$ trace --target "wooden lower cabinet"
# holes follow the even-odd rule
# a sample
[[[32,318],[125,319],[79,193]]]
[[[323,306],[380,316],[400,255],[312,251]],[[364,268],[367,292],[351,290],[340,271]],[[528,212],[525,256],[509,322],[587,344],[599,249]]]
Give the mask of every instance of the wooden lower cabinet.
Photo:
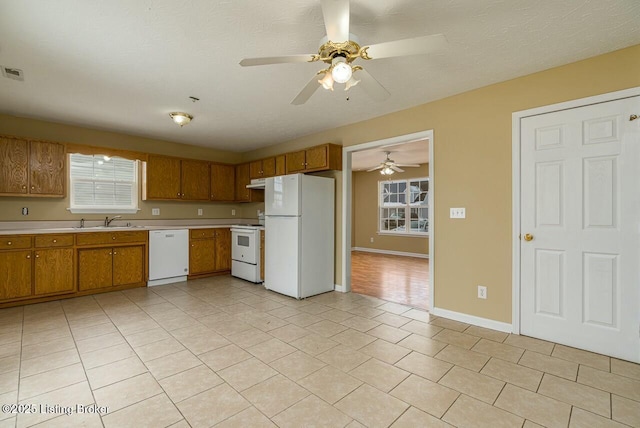
[[[229,228],[214,228],[210,229],[190,229],[189,276],[202,276],[222,272],[229,271],[231,267],[231,233]]]
[[[80,291],[99,289],[140,283],[144,281],[145,261],[145,246],[141,246],[82,249],[78,250],[78,282]]]
[[[112,248],[98,248],[96,249],[82,249],[78,250],[78,280],[79,290],[83,291],[111,287],[113,282],[113,275]]]
[[[7,300],[32,296],[32,255],[30,250],[24,250],[22,251],[12,251],[0,252],[0,300]]]
[[[190,275],[199,275],[215,271],[215,238],[210,239],[206,239],[192,240],[190,243],[189,266],[189,271]]]
[[[53,249],[39,249],[34,252],[34,294],[37,296],[62,293],[71,292],[75,291],[74,274],[74,248],[55,248]]]

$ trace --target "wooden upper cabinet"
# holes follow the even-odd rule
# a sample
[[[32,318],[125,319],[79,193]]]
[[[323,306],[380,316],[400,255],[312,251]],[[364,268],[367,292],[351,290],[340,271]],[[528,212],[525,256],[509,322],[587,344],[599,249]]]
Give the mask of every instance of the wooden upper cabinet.
[[[210,170],[211,184],[210,182],[211,191],[210,200],[215,201],[225,201],[230,202],[235,200],[235,167],[232,165],[218,164],[212,163],[210,166]]]
[[[236,201],[241,202],[264,202],[264,190],[247,189],[246,185],[250,184],[250,166],[249,162],[244,164],[239,164],[235,166],[235,177]]]
[[[181,163],[180,159],[176,158],[161,156],[150,155],[147,162],[146,169],[146,197],[149,199],[180,199],[181,189]]]
[[[30,141],[30,194],[35,195],[64,196],[65,192],[65,149],[63,145],[55,143]]]
[[[0,138],[0,194],[11,195],[65,197],[65,150],[62,144],[27,140],[15,138]]]
[[[271,177],[276,175],[276,158],[272,157],[256,161],[254,161],[249,164],[250,172],[250,179],[257,179],[262,178]]]
[[[305,155],[306,151],[302,151],[294,152],[286,154],[286,169],[288,174],[292,173],[303,172],[306,168],[306,160]]]
[[[286,156],[284,155],[280,155],[275,157],[275,171],[274,176],[278,176],[285,175],[286,173]]]
[[[329,170],[342,170],[342,147],[334,144],[324,144],[318,146],[312,147],[305,150],[286,154],[286,169],[288,174],[295,173],[311,172]]]
[[[24,194],[28,193],[29,144],[26,140],[7,138],[0,138],[0,193],[19,194]]]
[[[185,160],[181,160],[181,198],[185,200],[210,200],[210,188],[209,163],[205,161]]]

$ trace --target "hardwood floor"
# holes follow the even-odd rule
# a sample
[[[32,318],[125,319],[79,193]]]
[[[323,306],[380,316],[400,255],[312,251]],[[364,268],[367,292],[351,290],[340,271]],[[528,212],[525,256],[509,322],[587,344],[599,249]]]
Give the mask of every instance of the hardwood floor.
[[[363,294],[423,309],[428,309],[429,289],[429,260],[427,259],[372,253],[357,251],[352,251],[351,267],[352,285],[352,292]]]

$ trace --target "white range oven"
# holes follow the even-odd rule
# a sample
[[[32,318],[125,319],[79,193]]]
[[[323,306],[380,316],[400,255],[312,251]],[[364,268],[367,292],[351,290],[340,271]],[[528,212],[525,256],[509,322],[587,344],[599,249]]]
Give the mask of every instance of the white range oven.
[[[255,283],[261,283],[263,280],[260,275],[260,231],[263,225],[234,225],[231,229],[232,242],[231,247],[231,258],[232,260],[231,275]]]

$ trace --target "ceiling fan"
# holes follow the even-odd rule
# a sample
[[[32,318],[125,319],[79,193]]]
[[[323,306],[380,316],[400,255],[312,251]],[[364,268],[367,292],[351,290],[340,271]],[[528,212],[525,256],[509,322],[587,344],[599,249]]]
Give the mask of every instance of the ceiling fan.
[[[365,172],[371,172],[379,169],[382,175],[390,175],[396,172],[404,172],[404,170],[398,167],[420,167],[420,164],[399,164],[397,163],[389,157],[392,152],[386,151],[386,159],[377,166],[369,169]]]
[[[334,83],[345,83],[345,91],[360,83],[367,94],[376,101],[383,101],[390,96],[389,92],[372,76],[361,65],[352,65],[356,59],[369,60],[402,56],[426,54],[437,50],[446,44],[446,38],[441,34],[432,35],[381,43],[367,46],[361,46],[354,35],[349,32],[350,19],[349,0],[321,0],[322,9],[327,36],[323,38],[317,54],[309,54],[254,58],[247,58],[240,61],[240,66],[252,66],[287,63],[315,62],[320,61],[325,62],[329,67],[319,71],[290,103],[296,105],[304,104],[315,92],[320,85],[329,90],[333,90]]]

